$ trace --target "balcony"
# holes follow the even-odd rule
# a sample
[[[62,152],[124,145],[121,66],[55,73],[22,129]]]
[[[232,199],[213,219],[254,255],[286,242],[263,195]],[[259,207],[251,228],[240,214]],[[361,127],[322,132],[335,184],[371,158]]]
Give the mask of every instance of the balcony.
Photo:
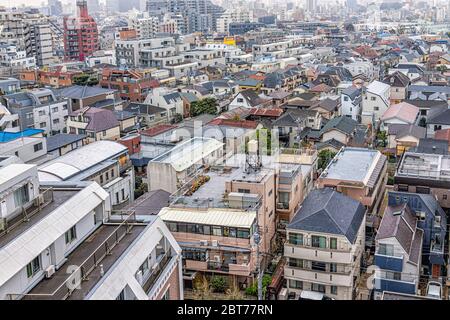
[[[376,291],[389,291],[402,293],[409,294],[416,294],[416,283],[414,280],[410,279],[410,281],[398,280],[382,278],[377,275],[374,279],[374,287]]]
[[[250,264],[251,263],[246,263],[248,264],[229,264],[229,273],[232,274],[245,276],[249,276],[251,271]]]
[[[286,277],[293,278],[303,281],[318,283],[329,285],[353,287],[353,276],[352,272],[339,273],[335,273],[305,269],[298,268],[285,265],[284,274]]]
[[[285,256],[295,258],[300,258],[308,260],[312,260],[325,262],[340,263],[353,263],[353,255],[349,249],[339,249],[318,248],[310,246],[302,245],[296,245],[285,242],[284,249]],[[339,242],[337,247],[339,248]]]
[[[207,265],[208,270],[214,271],[229,272],[229,265],[227,264],[222,263],[213,261],[209,261],[208,260]]]
[[[166,253],[164,254],[159,256],[156,263],[153,267],[153,269],[151,273],[145,281],[143,285],[143,290],[148,294],[159,277],[165,269],[172,257],[168,254]]]
[[[185,259],[185,267],[187,270],[204,271],[208,270],[208,262],[206,261],[191,260]]]
[[[399,257],[383,255],[378,253],[375,254],[374,264],[380,268],[385,270],[389,270],[398,272],[402,272],[403,266],[403,256]]]

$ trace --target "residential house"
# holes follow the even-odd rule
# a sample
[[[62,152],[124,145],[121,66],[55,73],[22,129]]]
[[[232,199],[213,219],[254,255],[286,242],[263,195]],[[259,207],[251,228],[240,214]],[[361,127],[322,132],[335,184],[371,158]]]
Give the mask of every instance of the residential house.
[[[358,122],[362,121],[361,120],[362,95],[362,89],[354,86],[349,86],[341,92],[341,115],[349,117]]]
[[[287,227],[287,240],[284,246],[284,255],[287,261],[284,270],[284,277],[287,281],[287,288],[289,293],[293,292],[298,296],[303,291],[312,291],[324,294],[330,298],[341,300],[353,300],[360,275],[361,258],[364,251],[365,239],[365,208],[360,202],[329,188],[324,188],[311,191],[294,217]]]
[[[345,147],[338,152],[334,158],[323,171],[317,181],[317,188],[332,188],[362,203],[367,209],[369,213],[373,212],[376,213],[383,197],[385,187],[387,179],[387,157],[376,150],[361,148]]]
[[[86,141],[88,143],[103,140],[116,140],[120,138],[120,124],[115,114],[111,110],[92,107],[85,107],[76,111],[72,112],[67,120],[67,132],[71,134],[82,134],[87,136]]]
[[[58,134],[51,136],[47,137],[47,152],[50,154],[54,154],[58,156],[61,156],[69,152],[79,148],[84,145],[84,141],[86,137],[85,135],[71,134]]]
[[[426,134],[426,129],[422,127],[416,125],[410,124],[392,124],[388,126],[387,134],[388,138],[388,148],[396,150],[394,152],[395,155],[399,156],[411,148],[419,146],[419,140],[425,138]]]
[[[381,121],[380,130],[386,130],[390,125],[395,124],[417,124],[420,111],[416,106],[405,102],[400,102],[402,103],[390,105],[388,108],[383,114],[380,119]]]
[[[233,99],[228,106],[228,110],[233,110],[233,109],[242,107],[247,108],[266,108],[271,106],[271,100],[262,98],[257,94],[257,92],[251,89],[247,89],[236,94],[236,95]]]
[[[411,81],[408,76],[401,72],[399,71],[393,73],[386,76],[383,80],[383,82],[390,85],[390,100],[391,104],[397,104],[404,101],[408,98],[408,88]]]
[[[365,90],[362,105],[362,112],[361,117],[362,123],[367,125],[369,124],[378,126],[380,119],[385,111],[387,110],[390,104],[390,86],[387,84],[378,81],[374,81],[365,88]]]
[[[94,86],[80,86],[76,85],[78,86],[73,86],[62,89],[59,91],[59,95],[68,99],[69,105],[69,110],[72,112],[86,107],[91,106],[95,103],[100,102],[106,100],[112,100],[115,105],[117,100],[119,101],[116,90],[112,89],[103,88]]]
[[[421,272],[422,252],[424,233],[422,229],[418,228],[418,218],[415,213],[410,208],[406,202],[398,205],[387,206],[383,214],[382,220],[376,236],[374,264],[377,268],[374,280],[374,298],[379,301],[384,291],[404,293],[407,294],[418,294],[419,282]]]

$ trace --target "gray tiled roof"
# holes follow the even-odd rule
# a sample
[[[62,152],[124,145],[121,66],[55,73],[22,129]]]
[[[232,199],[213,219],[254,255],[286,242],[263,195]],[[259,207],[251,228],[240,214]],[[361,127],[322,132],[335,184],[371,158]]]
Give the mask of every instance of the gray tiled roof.
[[[357,235],[365,216],[365,208],[361,203],[351,198],[329,188],[312,190],[304,201],[301,207],[296,214],[287,228],[330,234],[343,235],[352,243],[356,242]]]
[[[108,93],[115,92],[115,90],[113,89],[108,89],[96,86],[80,86],[77,85],[66,88],[60,90],[59,93],[61,96],[66,97],[73,99],[78,99],[90,97]]]
[[[50,136],[47,137],[47,150],[49,151],[53,151],[59,148],[83,139],[87,136],[83,135],[75,134],[67,134],[61,133],[63,134],[58,134]]]

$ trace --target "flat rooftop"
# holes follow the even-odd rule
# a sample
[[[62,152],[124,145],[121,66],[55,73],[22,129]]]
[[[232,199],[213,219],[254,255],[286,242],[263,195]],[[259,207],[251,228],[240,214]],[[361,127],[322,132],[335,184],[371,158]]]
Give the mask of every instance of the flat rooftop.
[[[350,148],[348,147],[341,150],[329,164],[320,177],[326,179],[331,179],[355,182],[367,184],[374,171],[379,160],[385,160],[385,157],[379,151],[363,148]]]
[[[420,153],[406,152],[403,157],[400,164],[397,169],[396,176],[436,180],[450,181],[450,155],[428,154]]]
[[[104,243],[110,236],[114,234],[118,226],[116,225],[104,225],[99,228],[67,257],[67,260],[63,266],[58,269],[52,277],[48,279],[44,279],[29,292],[29,295],[25,295],[23,299],[45,299],[60,300],[64,299],[68,289],[66,283],[70,275],[67,271],[68,266],[80,266],[84,264],[87,269],[93,265],[93,253],[101,257],[104,253],[101,248],[104,248]],[[142,232],[146,227],[146,225],[134,225],[131,229],[110,251],[101,261],[105,274]],[[85,296],[89,293],[101,278],[99,267],[95,267],[89,275],[81,284],[80,288],[75,290],[67,299],[72,300],[83,300]],[[34,295],[45,295],[43,296],[32,296]]]
[[[189,167],[193,164],[197,162],[206,156],[219,149],[222,148],[223,144],[217,140],[210,138],[195,137],[191,139],[176,146],[172,149],[152,160],[152,162],[159,162],[171,164],[177,171],[182,171]]]

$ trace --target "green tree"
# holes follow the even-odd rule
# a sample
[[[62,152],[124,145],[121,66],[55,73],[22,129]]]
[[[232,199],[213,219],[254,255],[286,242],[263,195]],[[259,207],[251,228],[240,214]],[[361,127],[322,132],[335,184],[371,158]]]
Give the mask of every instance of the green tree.
[[[263,298],[266,296],[267,288],[271,283],[272,282],[272,278],[271,276],[266,274],[266,275],[263,276],[262,283],[262,290]],[[254,281],[252,285],[248,287],[247,287],[245,291],[247,295],[256,296],[258,295],[258,285],[257,281]]]
[[[217,114],[217,103],[216,99],[212,98],[205,98],[200,100],[191,103],[190,114],[192,117],[197,116],[203,114],[213,114],[213,115]]]
[[[225,292],[226,285],[226,281],[224,277],[222,276],[213,276],[211,279],[211,286],[214,290],[214,292]]]
[[[385,147],[387,143],[387,132],[385,131],[380,131],[380,133],[379,131],[377,135],[377,139],[379,143],[380,145],[381,143],[381,146]]]
[[[91,86],[97,85],[99,82],[97,78],[95,78],[88,74],[84,73],[83,73],[79,75],[75,75],[72,80],[73,84],[78,85],[82,85],[82,86],[86,85]]]
[[[148,186],[145,182],[144,184],[142,177],[138,176],[136,176],[135,181],[135,192],[134,194],[136,199],[141,196],[146,192],[148,191]]]
[[[265,129],[258,129],[256,132],[256,137],[257,139],[262,145],[259,146],[260,150],[260,152],[266,152],[267,150],[267,155],[271,155],[272,152],[271,147],[272,149],[271,140],[271,130]],[[265,135],[266,139],[262,139],[262,141],[258,140],[260,139],[260,131],[263,138]]]
[[[172,124],[179,123],[183,120],[183,116],[181,114],[177,113],[176,113],[172,119],[171,122]]]
[[[332,151],[328,150],[323,150],[319,152],[318,157],[318,165],[319,169],[325,169],[331,160],[335,157],[336,153]]]
[[[426,127],[426,119],[425,117],[421,117],[419,121],[418,125],[422,127]]]

